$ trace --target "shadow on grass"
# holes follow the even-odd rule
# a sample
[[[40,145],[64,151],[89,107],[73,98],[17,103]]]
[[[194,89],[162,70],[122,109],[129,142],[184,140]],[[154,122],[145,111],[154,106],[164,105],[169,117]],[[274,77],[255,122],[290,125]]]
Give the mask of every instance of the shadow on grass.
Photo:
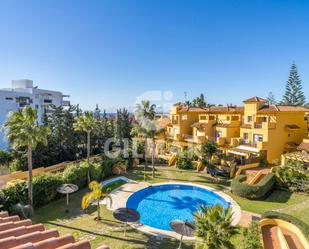
[[[87,233],[96,236],[104,237],[117,240],[125,241],[137,244],[140,244],[145,245],[146,243],[146,241],[134,239],[129,237],[130,236],[122,237],[118,237],[106,234],[104,234],[88,230],[71,226],[66,225],[53,222],[47,222],[47,224],[57,226],[68,229],[73,230],[80,232]],[[127,227],[127,231],[133,230],[133,228]]]
[[[290,199],[292,195],[292,193],[287,191],[281,190],[274,190],[266,199],[262,200],[266,202],[281,203],[287,203]]]

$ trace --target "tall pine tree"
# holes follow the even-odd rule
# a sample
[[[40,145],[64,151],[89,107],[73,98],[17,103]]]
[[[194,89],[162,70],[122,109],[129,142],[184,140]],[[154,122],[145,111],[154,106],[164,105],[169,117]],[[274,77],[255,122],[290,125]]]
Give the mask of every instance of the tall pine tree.
[[[299,106],[304,105],[306,101],[305,98],[304,92],[302,90],[302,86],[300,78],[298,74],[297,68],[296,64],[293,63],[291,67],[290,72],[289,78],[286,84],[285,93],[282,100],[282,104]]]

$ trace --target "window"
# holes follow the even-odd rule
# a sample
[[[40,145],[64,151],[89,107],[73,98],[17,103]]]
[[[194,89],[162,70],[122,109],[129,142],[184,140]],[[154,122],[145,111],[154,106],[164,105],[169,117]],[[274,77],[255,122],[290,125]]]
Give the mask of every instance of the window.
[[[244,140],[248,140],[249,138],[249,134],[248,133],[244,133],[243,136]]]
[[[230,116],[226,116],[226,120],[229,121],[230,120]]]
[[[216,131],[215,135],[217,139],[218,138],[222,137],[222,131]]]
[[[254,142],[263,142],[263,135],[259,134],[254,134],[253,138]]]
[[[267,117],[262,117],[262,122],[267,122]]]
[[[206,115],[201,115],[200,118],[200,120],[206,120]]]
[[[253,119],[253,117],[252,116],[248,116],[247,118],[247,122],[250,123],[252,123]]]
[[[209,120],[215,120],[215,116],[214,115],[210,115],[209,118]]]
[[[52,100],[50,99],[44,99],[44,103],[52,103]]]
[[[13,98],[11,97],[7,97],[4,99],[9,100],[13,100]]]
[[[182,120],[187,120],[187,115],[183,115],[181,116]]]
[[[235,121],[239,120],[239,116],[232,116],[232,120]]]

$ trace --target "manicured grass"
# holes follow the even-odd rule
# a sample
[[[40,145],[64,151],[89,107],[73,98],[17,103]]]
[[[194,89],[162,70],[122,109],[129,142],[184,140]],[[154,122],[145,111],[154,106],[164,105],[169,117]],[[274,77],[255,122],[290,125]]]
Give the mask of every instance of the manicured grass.
[[[111,249],[123,249],[156,248],[173,249],[178,247],[178,240],[171,239],[159,240],[130,228],[127,233],[127,238],[123,234],[123,224],[115,220],[111,212],[107,210],[102,206],[101,211],[102,221],[95,221],[96,211],[94,205],[87,210],[82,210],[80,206],[82,197],[89,189],[83,189],[70,196],[70,212],[66,213],[65,198],[60,199],[51,203],[46,206],[36,210],[34,219],[36,223],[43,223],[48,227],[56,227],[62,235],[68,233],[72,234],[77,239],[88,239],[94,248],[103,244],[109,245]],[[192,171],[184,171],[171,167],[172,168],[161,166],[156,167],[156,179],[151,179],[151,166],[147,167],[146,180],[152,183],[170,181],[175,181],[194,182],[200,184],[209,186],[223,191],[231,195],[239,204],[243,210],[259,213],[274,209],[282,209],[282,211],[296,216],[309,224],[309,212],[308,206],[309,196],[297,194],[292,194],[282,191],[276,191],[264,201],[250,201],[232,195],[229,191],[229,182],[222,180],[214,183],[213,179],[204,173],[199,173]],[[131,171],[127,172],[125,176],[131,179],[143,181],[144,179],[143,167],[140,166]],[[241,243],[242,237],[241,233],[231,239],[237,249]],[[194,245],[189,242],[185,242],[183,248],[188,249],[193,249]],[[149,247],[154,244],[159,247]]]

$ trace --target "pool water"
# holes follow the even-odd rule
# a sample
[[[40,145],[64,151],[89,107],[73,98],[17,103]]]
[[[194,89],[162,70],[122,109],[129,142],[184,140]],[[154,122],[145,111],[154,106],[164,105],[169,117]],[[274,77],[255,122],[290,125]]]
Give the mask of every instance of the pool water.
[[[199,205],[213,206],[217,204],[221,205],[225,208],[228,208],[230,204],[220,196],[209,190],[200,187],[178,184],[162,184],[164,185],[159,185],[148,187],[137,192],[130,196],[126,204],[127,208],[132,208],[138,211],[141,217],[139,221],[145,225],[163,230],[172,231],[169,224],[174,220],[187,220],[191,222],[194,220],[193,214],[199,209]]]

